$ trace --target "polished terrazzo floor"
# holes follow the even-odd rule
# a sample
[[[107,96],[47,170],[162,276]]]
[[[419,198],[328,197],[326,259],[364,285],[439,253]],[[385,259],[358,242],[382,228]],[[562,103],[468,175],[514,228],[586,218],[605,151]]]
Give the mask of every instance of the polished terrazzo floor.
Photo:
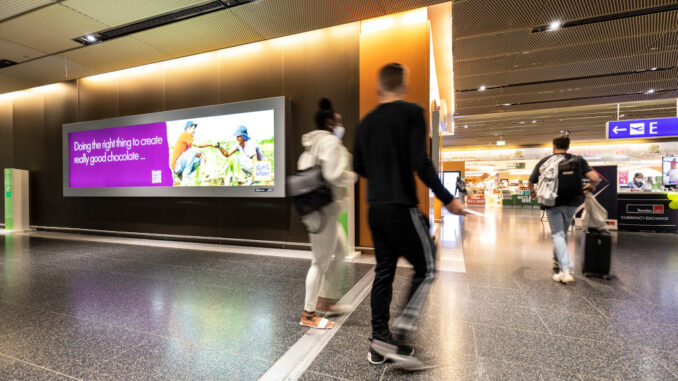
[[[0,236],[0,380],[256,380],[308,330],[297,323],[303,307],[304,281],[309,264],[309,260],[207,252],[117,244],[44,239],[21,236]],[[372,267],[364,264],[350,264],[345,271],[345,287],[349,288]]]
[[[678,236],[646,233],[621,233],[615,236],[613,266],[614,279],[610,281],[583,278],[579,267],[575,285],[564,286],[551,281],[551,247],[548,223],[539,221],[540,211],[532,209],[487,209],[484,218],[468,217],[463,224],[463,244],[466,273],[440,272],[414,342],[414,346],[419,356],[438,366],[435,370],[409,374],[392,365],[373,366],[367,363],[365,357],[369,344],[369,297],[350,318],[305,374],[304,380],[349,379],[354,380],[678,380]],[[402,304],[410,270],[400,269],[395,304]],[[570,241],[570,249],[579,252],[579,232]],[[582,259],[577,255],[575,264],[579,266]]]
[[[303,286],[309,260],[133,245],[62,240],[0,235],[0,380],[256,380],[308,331],[298,325],[299,309],[303,302]],[[615,236],[612,281],[578,277],[575,285],[563,286],[550,281],[551,247],[547,222],[540,222],[538,210],[488,209],[485,218],[468,217],[462,225],[449,216],[443,234],[444,244],[454,247],[463,246],[466,272],[440,272],[413,343],[419,356],[437,365],[435,370],[407,374],[393,365],[370,365],[366,360],[370,327],[369,295],[358,307],[302,376],[306,380],[678,380],[678,235],[639,233],[621,233]],[[394,313],[403,302],[410,269],[400,268],[396,281]],[[364,263],[347,266],[345,288],[349,288],[372,267]],[[576,239],[570,241],[571,250],[579,251]]]

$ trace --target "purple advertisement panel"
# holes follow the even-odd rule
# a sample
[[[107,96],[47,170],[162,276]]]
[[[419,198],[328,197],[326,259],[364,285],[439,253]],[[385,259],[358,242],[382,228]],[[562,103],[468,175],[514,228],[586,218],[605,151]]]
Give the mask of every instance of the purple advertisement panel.
[[[165,122],[74,132],[68,133],[70,184],[70,188],[129,187],[173,186],[173,175],[169,165],[169,149],[167,135],[167,126]]]

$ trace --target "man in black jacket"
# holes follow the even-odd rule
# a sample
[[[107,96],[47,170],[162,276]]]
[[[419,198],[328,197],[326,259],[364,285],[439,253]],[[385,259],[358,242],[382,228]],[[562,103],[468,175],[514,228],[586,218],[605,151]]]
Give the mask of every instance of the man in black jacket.
[[[435,275],[435,248],[430,237],[428,220],[419,212],[414,173],[430,188],[450,212],[459,215],[465,215],[463,206],[442,184],[426,151],[427,129],[422,107],[402,100],[408,89],[406,68],[394,62],[383,67],[379,74],[379,92],[380,105],[366,116],[359,125],[355,141],[353,165],[355,172],[368,179],[369,223],[375,248],[376,260],[375,278],[371,295],[372,321],[373,334],[368,359],[372,364],[380,364],[388,359],[400,362],[413,368],[422,363],[414,358],[412,347],[402,345],[413,328]],[[414,267],[415,272],[411,285],[407,303],[401,315],[394,321],[392,334],[389,324],[393,282],[398,259],[403,255]]]

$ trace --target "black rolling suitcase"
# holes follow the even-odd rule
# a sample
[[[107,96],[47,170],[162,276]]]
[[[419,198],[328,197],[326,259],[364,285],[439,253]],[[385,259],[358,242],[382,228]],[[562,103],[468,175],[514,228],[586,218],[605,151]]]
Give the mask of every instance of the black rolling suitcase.
[[[610,279],[611,245],[611,238],[610,233],[606,230],[589,229],[583,236],[584,257],[583,274],[588,277],[593,276],[597,276],[606,279]]]

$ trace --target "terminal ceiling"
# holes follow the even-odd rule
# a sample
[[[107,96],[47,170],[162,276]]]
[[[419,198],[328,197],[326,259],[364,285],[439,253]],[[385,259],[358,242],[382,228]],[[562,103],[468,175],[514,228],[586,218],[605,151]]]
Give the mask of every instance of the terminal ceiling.
[[[678,2],[674,0],[464,0],[454,2],[453,13],[455,112],[456,135],[446,137],[445,146],[493,144],[502,137],[509,144],[535,144],[547,142],[559,130],[571,130],[576,140],[604,139],[604,122],[617,119],[617,103],[622,103],[620,115],[624,118],[667,117],[676,116],[676,100],[678,93]],[[564,27],[548,31],[548,26],[557,21]]]
[[[446,2],[438,0],[261,0],[170,24],[85,47],[72,39],[78,37],[170,12],[214,1],[210,0],[161,0],[153,1],[119,0],[96,1],[90,0],[0,0],[0,60],[6,59],[18,63],[0,69],[0,94],[8,92],[117,70],[263,40],[295,34]]]

